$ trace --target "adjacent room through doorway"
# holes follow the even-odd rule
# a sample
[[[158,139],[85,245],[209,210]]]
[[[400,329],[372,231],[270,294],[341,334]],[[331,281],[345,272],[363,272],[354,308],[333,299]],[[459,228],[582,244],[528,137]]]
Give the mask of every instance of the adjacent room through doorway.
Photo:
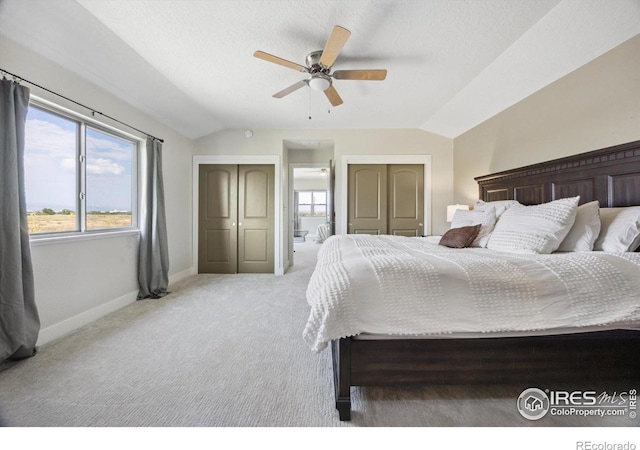
[[[284,140],[284,146],[289,168],[289,195],[287,219],[289,226],[289,264],[294,265],[294,258],[295,246],[304,243],[320,243],[332,234],[334,216],[333,175],[332,169],[334,154],[334,142],[330,140]]]

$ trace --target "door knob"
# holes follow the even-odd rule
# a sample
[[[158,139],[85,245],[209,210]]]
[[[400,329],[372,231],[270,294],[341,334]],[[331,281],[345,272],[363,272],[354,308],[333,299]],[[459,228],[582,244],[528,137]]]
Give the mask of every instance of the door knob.
[[[243,224],[240,222],[237,224],[240,226]]]
[[[417,225],[422,226],[423,226],[423,223],[420,223]]]
[[[233,221],[232,226],[236,226],[236,223],[234,222]]]

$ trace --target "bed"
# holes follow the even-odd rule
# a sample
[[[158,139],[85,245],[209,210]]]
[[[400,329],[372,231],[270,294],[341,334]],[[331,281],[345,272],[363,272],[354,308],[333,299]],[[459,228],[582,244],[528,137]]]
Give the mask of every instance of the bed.
[[[312,350],[319,351],[330,345],[332,353],[336,407],[341,420],[351,420],[351,386],[418,384],[518,383],[526,385],[576,388],[577,382],[592,383],[610,380],[638,383],[640,371],[640,253],[599,251],[585,252],[555,252],[551,254],[523,254],[484,248],[449,249],[432,238],[347,235],[330,237],[322,246],[306,295],[312,309],[303,335]],[[602,208],[640,206],[640,141],[476,178],[480,199],[488,203],[515,199],[522,205],[555,204],[572,197],[582,206],[596,200]],[[496,316],[496,303],[503,311]]]

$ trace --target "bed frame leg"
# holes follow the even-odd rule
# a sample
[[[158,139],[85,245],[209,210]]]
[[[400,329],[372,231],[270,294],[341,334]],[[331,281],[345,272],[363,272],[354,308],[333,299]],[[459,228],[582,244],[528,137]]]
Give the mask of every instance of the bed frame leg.
[[[340,421],[350,421],[351,417],[350,376],[350,352],[351,338],[343,338],[338,340],[333,340],[331,344],[332,348],[332,354],[334,381],[334,385],[336,408],[338,411]]]

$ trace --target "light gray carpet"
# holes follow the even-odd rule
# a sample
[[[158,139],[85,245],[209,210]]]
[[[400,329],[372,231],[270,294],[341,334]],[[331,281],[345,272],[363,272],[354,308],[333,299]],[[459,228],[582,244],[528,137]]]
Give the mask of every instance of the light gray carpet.
[[[330,353],[314,354],[300,337],[309,311],[304,293],[320,245],[308,242],[296,245],[295,264],[284,277],[263,274],[217,275],[198,275],[172,286],[170,295],[162,299],[137,302],[41,348],[36,356],[0,373],[0,415],[6,426],[202,426],[206,427],[235,426],[325,427],[333,426],[638,426],[638,422],[619,418],[546,417],[536,423],[521,418],[514,404],[523,387],[513,386],[473,387],[354,388],[352,423],[341,423],[334,408]]]

